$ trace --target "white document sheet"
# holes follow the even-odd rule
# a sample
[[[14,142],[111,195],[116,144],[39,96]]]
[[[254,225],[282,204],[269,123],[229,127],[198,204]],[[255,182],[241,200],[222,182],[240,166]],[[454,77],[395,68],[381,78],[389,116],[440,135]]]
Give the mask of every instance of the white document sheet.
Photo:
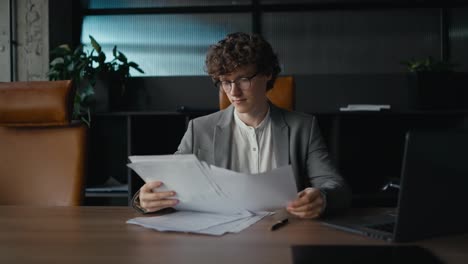
[[[266,216],[272,214],[268,212],[260,212],[259,214],[251,216],[240,216],[203,213],[188,211],[180,211],[171,214],[149,217],[139,217],[128,220],[127,224],[139,225],[151,229],[163,232],[168,231],[191,233],[220,236],[226,233],[237,233],[254,224]]]
[[[246,217],[238,220],[217,225],[203,229],[197,231],[196,233],[206,234],[213,235],[222,235],[228,232],[231,233],[237,233],[245,229],[254,224],[266,216],[273,214],[269,212],[257,212],[256,214],[250,217]]]
[[[152,217],[140,217],[129,220],[128,223],[136,224],[162,231],[194,232],[218,225],[233,222],[247,217],[246,216],[236,215],[227,215],[204,213],[188,211],[179,211],[170,214]],[[247,218],[251,218],[248,215]]]
[[[212,179],[229,199],[233,205],[255,212],[260,211],[273,211],[280,208],[286,207],[288,201],[294,200],[297,195],[296,185],[294,175],[291,166],[287,166],[263,173],[249,175],[213,166],[210,166]]]
[[[158,189],[159,191],[174,190],[177,194],[173,197],[181,201],[174,208],[178,210],[185,210],[226,214],[244,214],[248,213],[242,208],[236,207],[223,196],[212,183],[205,174],[204,167],[194,155],[166,155],[162,156],[152,156],[152,158],[146,157],[129,157],[134,162],[127,165],[131,168],[146,182],[153,181],[160,181],[164,184]]]
[[[270,214],[269,212],[260,212],[259,214],[251,216],[240,216],[203,213],[188,211],[180,211],[169,214],[151,217],[140,217],[128,220],[127,223],[138,225],[151,229],[164,232],[167,231],[195,233],[220,236],[228,232],[237,233],[248,227]]]
[[[269,172],[258,174],[244,174],[212,166],[198,160],[195,156],[191,155],[137,156],[128,157],[132,163],[128,164],[145,182],[154,181],[160,181],[164,184],[157,190],[174,190],[180,202],[175,208],[180,211],[168,215],[130,219],[127,223],[139,225],[161,231],[171,231],[188,232],[215,235],[221,235],[228,232],[237,233],[260,220],[274,210],[285,207],[288,202],[296,198],[296,185],[291,166],[282,167]]]

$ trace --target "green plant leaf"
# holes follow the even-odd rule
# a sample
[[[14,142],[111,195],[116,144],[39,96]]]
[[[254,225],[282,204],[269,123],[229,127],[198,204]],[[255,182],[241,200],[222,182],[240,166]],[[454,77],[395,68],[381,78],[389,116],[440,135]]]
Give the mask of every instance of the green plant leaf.
[[[69,45],[64,44],[57,47],[51,51],[51,61],[49,65],[48,78],[52,80],[56,80],[71,79],[80,87],[75,94],[73,114],[74,119],[80,119],[90,126],[91,120],[90,106],[94,103],[94,88],[96,84],[97,75],[104,73],[111,73],[112,78],[118,78],[121,82],[130,75],[129,70],[131,67],[141,73],[144,73],[137,63],[128,61],[127,57],[123,53],[118,50],[115,44],[112,50],[113,58],[110,62],[106,62],[107,56],[103,51],[101,45],[90,34],[89,36],[92,49],[84,50],[85,45],[80,45],[72,50]],[[125,85],[121,83],[119,85],[123,92]]]
[[[75,68],[75,65],[73,61],[71,61],[71,63],[67,66],[67,70],[70,72],[73,72]]]
[[[47,74],[50,80],[58,80],[58,79],[60,75],[60,73],[56,70],[52,69],[50,70],[49,70]]]
[[[405,61],[401,64],[404,64],[410,72],[421,72],[425,71],[432,72],[448,72],[453,71],[456,66],[457,65],[446,61],[439,61],[435,59],[431,56],[428,57],[423,59],[418,60],[414,59],[406,61]]]
[[[60,45],[57,47],[65,50],[71,51],[70,46],[67,44],[63,44],[61,45]]]
[[[50,62],[50,66],[55,67],[57,67],[59,63],[60,64],[64,64],[64,58],[62,57],[58,57],[56,58]]]
[[[92,47],[99,53],[101,53],[101,47],[99,43],[90,35],[89,34],[89,39],[90,37]]]
[[[141,73],[145,73],[144,72],[139,66],[139,65],[134,62],[129,62],[128,65],[134,69]]]
[[[82,45],[80,45],[74,50],[73,55],[78,56],[82,56],[80,55],[84,54],[83,49],[84,46]]]
[[[118,54],[117,59],[125,64],[127,63],[127,58],[123,53],[119,51]]]
[[[104,63],[106,59],[106,55],[103,53],[99,53],[98,57],[97,58],[97,62],[101,63],[99,64],[104,64]]]
[[[132,61],[127,64],[131,67],[136,67],[140,66],[136,63]]]

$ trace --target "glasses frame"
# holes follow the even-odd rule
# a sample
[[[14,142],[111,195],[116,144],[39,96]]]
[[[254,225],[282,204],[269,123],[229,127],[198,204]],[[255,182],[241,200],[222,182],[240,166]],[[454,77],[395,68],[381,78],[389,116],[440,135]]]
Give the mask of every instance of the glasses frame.
[[[250,89],[252,79],[256,77],[259,73],[260,72],[256,72],[256,73],[249,77],[243,77],[236,79],[232,81],[222,81],[218,80],[215,82],[215,86],[218,88],[222,88],[225,93],[229,93],[231,92],[233,88],[233,84],[235,84],[243,91]],[[249,88],[246,88],[242,89],[239,84],[239,82],[242,80],[248,80],[249,82]],[[228,83],[230,84],[229,88],[230,86],[229,90],[226,90],[223,85],[223,83]]]

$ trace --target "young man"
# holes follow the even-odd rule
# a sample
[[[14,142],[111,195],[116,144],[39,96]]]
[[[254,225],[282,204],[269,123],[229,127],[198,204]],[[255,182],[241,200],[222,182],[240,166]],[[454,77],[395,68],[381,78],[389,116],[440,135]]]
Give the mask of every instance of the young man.
[[[242,33],[233,33],[209,48],[205,62],[207,71],[219,89],[223,89],[231,102],[231,106],[224,110],[192,120],[175,154],[195,154],[198,158],[216,166],[247,173],[259,173],[290,164],[293,168],[299,193],[294,201],[290,202],[286,208],[289,213],[301,218],[317,218],[323,214],[347,207],[350,201],[350,192],[344,181],[330,162],[327,150],[319,130],[315,117],[309,115],[283,110],[270,103],[266,96],[266,92],[271,89],[280,71],[279,62],[269,43],[259,36]],[[150,182],[145,184],[135,196],[134,205],[144,212],[153,212],[176,205],[179,201],[174,199],[175,191],[154,191],[164,183],[160,182]]]

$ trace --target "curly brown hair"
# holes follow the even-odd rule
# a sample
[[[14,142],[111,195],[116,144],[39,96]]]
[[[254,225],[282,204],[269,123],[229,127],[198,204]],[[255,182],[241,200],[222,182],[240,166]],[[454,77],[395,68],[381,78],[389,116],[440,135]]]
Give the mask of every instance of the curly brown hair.
[[[217,44],[211,45],[207,53],[205,63],[205,69],[215,82],[219,80],[219,77],[233,72],[240,67],[251,65],[255,65],[259,74],[270,75],[271,73],[272,78],[267,84],[267,90],[272,88],[277,77],[281,70],[277,56],[274,52],[270,44],[260,36],[256,34],[250,34],[239,32],[236,33],[228,34],[224,39],[220,40]]]

